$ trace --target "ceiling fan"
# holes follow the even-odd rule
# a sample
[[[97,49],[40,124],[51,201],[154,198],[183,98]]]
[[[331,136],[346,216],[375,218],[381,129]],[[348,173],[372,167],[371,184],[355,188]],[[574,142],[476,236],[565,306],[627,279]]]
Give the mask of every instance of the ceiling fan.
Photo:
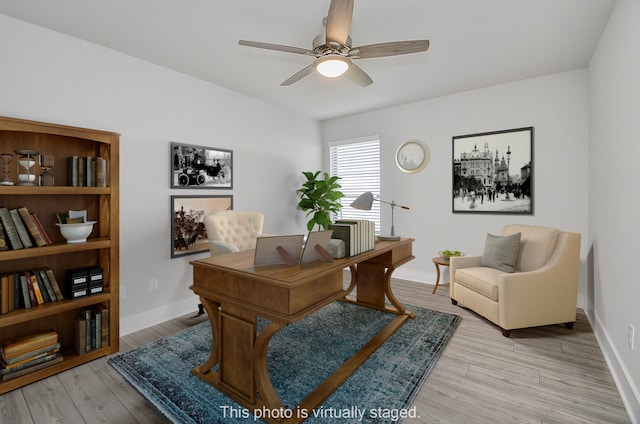
[[[317,35],[313,40],[311,50],[302,48],[252,41],[240,40],[239,45],[312,56],[316,58],[314,62],[296,73],[281,83],[281,86],[289,86],[316,71],[327,77],[336,77],[344,74],[348,78],[355,83],[363,87],[370,85],[373,81],[368,74],[355,64],[352,59],[374,58],[415,53],[427,51],[429,47],[429,40],[416,40],[380,43],[356,47],[352,47],[352,42],[349,35],[352,19],[354,0],[331,0],[328,15],[323,21],[326,28],[325,33]]]

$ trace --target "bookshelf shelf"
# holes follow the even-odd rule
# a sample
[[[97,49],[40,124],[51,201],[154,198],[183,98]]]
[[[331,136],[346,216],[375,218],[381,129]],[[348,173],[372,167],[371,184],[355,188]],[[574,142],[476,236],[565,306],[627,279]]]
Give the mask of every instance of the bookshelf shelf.
[[[58,336],[62,361],[4,381],[0,380],[0,394],[7,392],[119,350],[119,135],[115,133],[4,117],[0,117],[0,153],[14,154],[9,170],[11,181],[18,181],[15,150],[33,150],[38,152],[35,169],[37,177],[41,171],[40,162],[44,155],[53,156],[52,180],[55,185],[0,185],[0,208],[14,209],[24,207],[31,213],[36,213],[51,242],[45,245],[13,250],[0,251],[0,275],[10,275],[24,270],[51,269],[66,299],[31,305],[30,309],[13,303],[13,309],[0,315],[0,345],[44,331],[55,330]],[[81,311],[92,307],[108,309],[108,346],[101,347],[82,354],[77,353],[76,344],[77,338],[76,322],[81,316]],[[67,185],[68,179],[67,158],[72,156],[99,158],[106,159],[107,170],[104,174],[105,186],[74,187]],[[71,299],[66,290],[66,270],[92,266],[103,269],[104,292]],[[56,226],[57,214],[70,210],[87,210],[88,220],[98,221],[85,243],[67,243]]]
[[[34,258],[52,255],[70,254],[70,253],[102,249],[108,249],[111,245],[111,240],[106,238],[101,238],[99,239],[89,239],[84,243],[69,244],[63,243],[57,243],[46,246],[27,248],[29,249],[12,250],[0,252],[0,261],[19,260],[19,259]]]

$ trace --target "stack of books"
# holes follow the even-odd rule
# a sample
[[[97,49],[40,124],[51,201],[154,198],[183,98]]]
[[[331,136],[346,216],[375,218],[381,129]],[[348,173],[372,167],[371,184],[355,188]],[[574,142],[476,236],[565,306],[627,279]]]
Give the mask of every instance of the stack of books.
[[[7,381],[25,374],[53,365],[62,361],[62,357],[59,352],[60,346],[57,332],[52,330],[42,333],[26,336],[4,345],[0,349],[1,360],[0,371],[0,376],[3,381]]]
[[[328,228],[333,230],[332,238],[336,239],[343,240],[345,244],[345,255],[352,256],[375,249],[375,222],[367,220],[337,220],[334,224],[330,224]]]
[[[45,246],[53,243],[36,213],[31,213],[25,206],[13,209],[9,209],[5,207],[0,207],[0,251],[5,250],[16,250],[38,246]]]
[[[64,298],[55,276],[51,268],[43,268],[39,269],[26,270],[4,273],[0,274],[0,314],[5,314],[16,309],[28,309],[44,303],[55,302],[63,300]]]
[[[76,343],[76,352],[80,355],[110,345],[109,336],[109,310],[107,306],[100,304],[93,307],[81,310],[81,316],[77,318],[75,324],[76,335],[75,339]]]
[[[80,156],[71,156],[67,158],[67,186],[106,187],[107,173],[107,160],[101,157],[95,157],[88,156],[84,157]]]

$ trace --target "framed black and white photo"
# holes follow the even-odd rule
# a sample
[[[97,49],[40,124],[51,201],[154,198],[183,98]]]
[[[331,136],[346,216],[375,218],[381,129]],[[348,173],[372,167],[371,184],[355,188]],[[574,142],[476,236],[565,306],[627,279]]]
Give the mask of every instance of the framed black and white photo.
[[[232,150],[170,142],[171,158],[171,188],[184,188],[229,189],[233,188],[232,182],[233,156]]]
[[[522,214],[532,216],[534,203],[533,180],[533,149],[534,131],[533,127],[506,130],[457,136],[453,136],[453,154],[452,209],[453,213]]]
[[[171,196],[171,232],[172,236],[171,245],[171,256],[172,258],[209,251],[208,239],[205,227],[203,221],[204,217],[213,212],[228,210],[233,210],[233,196],[229,195],[198,195],[194,196],[184,195]]]

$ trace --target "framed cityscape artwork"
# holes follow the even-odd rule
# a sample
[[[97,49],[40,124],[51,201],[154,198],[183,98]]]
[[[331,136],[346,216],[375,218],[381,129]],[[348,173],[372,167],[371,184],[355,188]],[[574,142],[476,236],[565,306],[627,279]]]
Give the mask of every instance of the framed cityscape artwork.
[[[203,221],[204,217],[213,212],[228,210],[233,210],[233,196],[229,195],[198,195],[194,196],[184,195],[171,196],[171,232],[172,236],[171,243],[171,256],[172,258],[209,251],[208,239],[205,227]]]
[[[233,188],[232,182],[233,156],[232,150],[185,144],[170,142],[171,156],[171,188],[180,188],[229,189]]]
[[[533,151],[534,131],[533,127],[506,130],[457,136],[453,136],[453,146],[452,209],[453,213],[522,214],[532,216],[534,202],[533,179]]]

